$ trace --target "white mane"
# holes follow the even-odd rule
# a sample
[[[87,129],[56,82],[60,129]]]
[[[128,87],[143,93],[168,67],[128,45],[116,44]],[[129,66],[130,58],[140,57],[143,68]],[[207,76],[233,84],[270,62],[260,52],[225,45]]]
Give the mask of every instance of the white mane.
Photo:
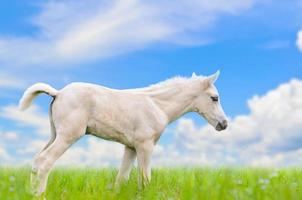
[[[186,85],[194,82],[203,80],[206,77],[201,76],[189,77],[184,77],[178,76],[159,82],[151,85],[147,87],[132,89],[127,89],[126,91],[142,93],[148,93],[152,94],[152,93],[156,94],[169,90],[167,89],[179,88]]]

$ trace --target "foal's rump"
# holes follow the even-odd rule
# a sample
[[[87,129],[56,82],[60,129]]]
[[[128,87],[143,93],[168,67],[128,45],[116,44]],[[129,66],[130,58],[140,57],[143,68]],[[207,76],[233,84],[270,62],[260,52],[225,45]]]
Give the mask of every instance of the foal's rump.
[[[71,107],[75,108],[78,106],[88,105],[91,103],[86,101],[91,99],[91,97],[93,93],[92,88],[92,84],[76,83],[72,83],[68,85],[61,90],[60,91],[47,84],[43,83],[37,83],[33,85],[26,89],[22,97],[19,102],[19,106],[20,110],[24,110],[28,108],[31,104],[34,99],[35,98],[40,94],[44,93],[56,99],[52,102],[55,104],[59,104],[55,102],[60,101],[61,107],[62,105],[61,109]]]
[[[52,136],[56,132],[64,132],[67,134],[74,134],[74,132],[79,132],[80,129],[82,133],[78,133],[84,135],[87,124],[87,120],[88,116],[87,112],[90,108],[87,108],[87,101],[89,95],[87,94],[88,90],[84,87],[80,87],[76,88],[71,86],[75,84],[71,84],[59,91],[47,84],[43,83],[37,83],[27,88],[19,102],[19,106],[20,110],[24,110],[28,108],[31,104],[35,97],[43,93],[50,95],[54,98],[50,105],[50,113],[49,113],[52,132]]]

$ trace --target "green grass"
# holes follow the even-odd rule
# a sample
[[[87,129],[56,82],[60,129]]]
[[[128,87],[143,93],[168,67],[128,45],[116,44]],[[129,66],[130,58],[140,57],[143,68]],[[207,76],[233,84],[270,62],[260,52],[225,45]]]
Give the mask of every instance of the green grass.
[[[104,169],[85,169],[57,168],[51,172],[49,179],[46,195],[47,199],[56,200],[71,200],[82,199],[86,200],[95,199],[101,200],[120,199],[161,199],[165,200],[190,199],[228,200],[239,199],[261,200],[280,199],[288,200],[293,199],[302,200],[302,169],[283,169],[275,170],[271,169],[235,168],[220,168],[216,169],[212,168],[179,169],[156,169],[152,171],[152,180],[149,186],[144,189],[139,189],[137,182],[137,171],[133,170],[129,182],[123,185],[119,190],[113,189],[113,185],[117,170],[108,168]],[[29,180],[30,168],[10,168],[2,167],[0,170],[0,200],[22,200],[33,199],[30,193],[29,184]]]

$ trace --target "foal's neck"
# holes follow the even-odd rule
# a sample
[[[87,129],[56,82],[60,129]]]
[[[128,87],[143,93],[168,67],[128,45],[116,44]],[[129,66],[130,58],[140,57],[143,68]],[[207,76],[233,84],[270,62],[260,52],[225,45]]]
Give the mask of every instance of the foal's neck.
[[[194,100],[200,91],[200,87],[196,81],[195,82],[189,83],[179,84],[165,88],[157,94],[152,96],[152,97],[154,101],[166,114],[170,123],[186,113],[190,112],[193,110],[192,105],[193,100]]]

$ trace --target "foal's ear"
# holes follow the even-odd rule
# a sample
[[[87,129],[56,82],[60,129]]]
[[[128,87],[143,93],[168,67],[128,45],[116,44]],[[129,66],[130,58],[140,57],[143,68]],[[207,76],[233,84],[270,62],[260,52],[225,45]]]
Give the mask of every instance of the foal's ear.
[[[195,72],[192,73],[192,78],[196,78],[197,76]]]
[[[208,79],[211,84],[214,84],[218,78],[220,74],[220,73],[219,69],[215,74],[209,76]]]
[[[211,85],[215,83],[218,78],[220,74],[220,73],[219,69],[215,74],[211,75],[206,78],[205,79],[204,81],[205,87],[209,87]]]

